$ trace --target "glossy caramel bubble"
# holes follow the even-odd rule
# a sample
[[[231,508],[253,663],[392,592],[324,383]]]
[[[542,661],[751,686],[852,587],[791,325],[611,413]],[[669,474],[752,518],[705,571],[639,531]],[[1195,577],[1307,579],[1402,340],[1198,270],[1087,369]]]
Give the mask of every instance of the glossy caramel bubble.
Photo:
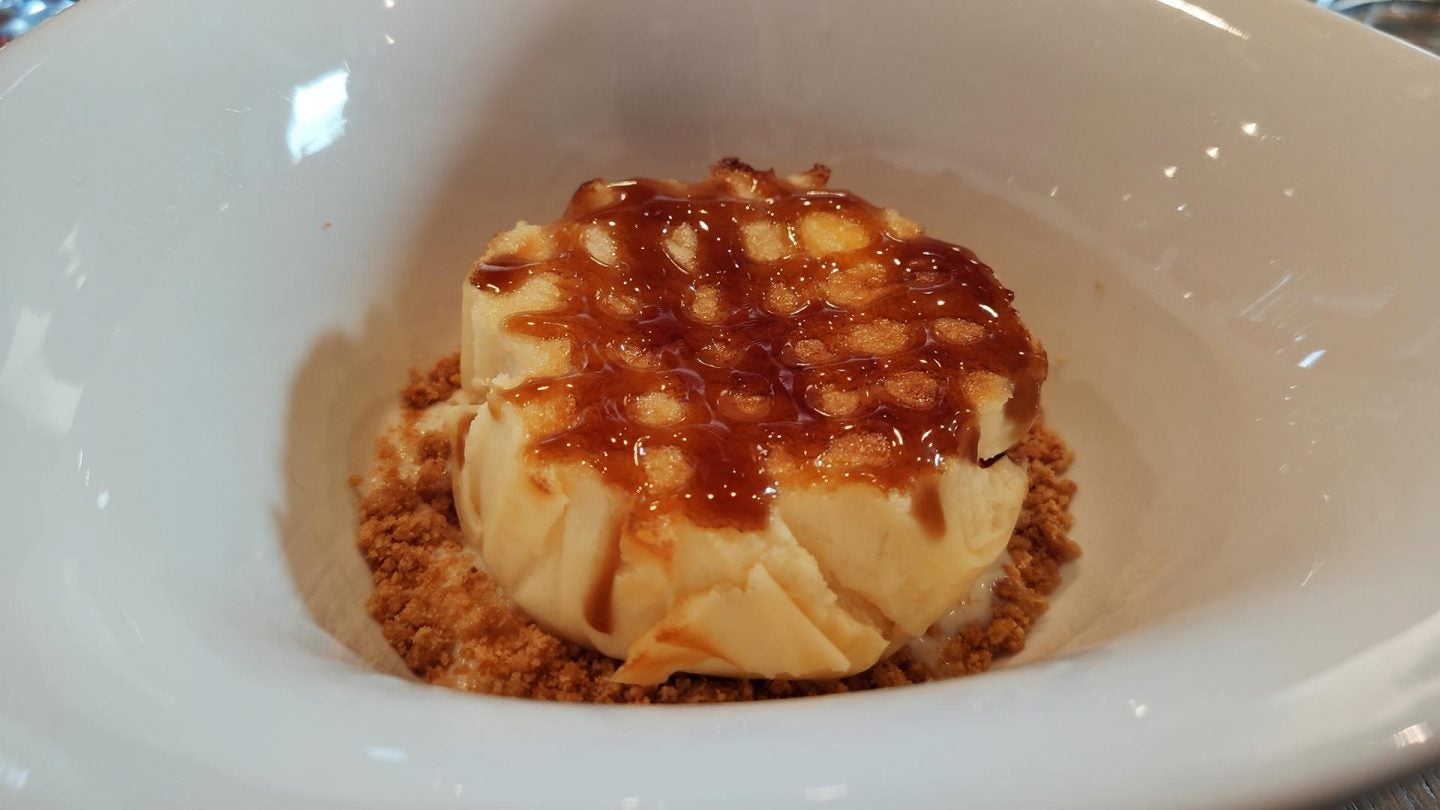
[[[821,167],[784,180],[734,161],[722,161],[707,180],[690,185],[647,179],[582,185],[561,222],[499,238],[502,249],[475,267],[470,282],[492,295],[506,295],[536,275],[549,274],[561,288],[565,303],[559,310],[513,316],[504,325],[510,332],[571,345],[571,373],[527,381],[502,395],[531,412],[531,453],[541,461],[589,463],[616,486],[637,493],[637,514],[680,513],[698,525],[749,529],[764,526],[779,486],[855,480],[908,491],[951,458],[977,463],[976,398],[1014,390],[1006,406],[1008,417],[1027,424],[1034,416],[1047,361],[1011,306],[1013,296],[969,250],[925,236],[914,222],[843,191],[826,189],[829,172]],[[547,403],[558,403],[562,413],[541,417]]]

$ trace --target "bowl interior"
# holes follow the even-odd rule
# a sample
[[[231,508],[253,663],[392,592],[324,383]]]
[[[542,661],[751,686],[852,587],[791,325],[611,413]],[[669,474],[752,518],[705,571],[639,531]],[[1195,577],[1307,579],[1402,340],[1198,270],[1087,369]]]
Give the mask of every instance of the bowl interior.
[[[136,762],[180,762],[197,775],[177,796],[205,799],[204,784],[240,782],[260,798],[282,798],[315,779],[342,782],[353,801],[408,801],[431,771],[458,799],[471,763],[452,743],[480,713],[500,729],[556,722],[555,739],[602,740],[615,723],[579,709],[532,709],[413,685],[363,609],[370,578],[354,546],[355,500],[345,477],[363,469],[404,374],[456,346],[459,284],[490,235],[518,219],[553,219],[578,183],[593,176],[695,176],[726,154],[785,171],[826,162],[837,185],[901,210],[992,264],[1053,359],[1043,406],[1078,454],[1075,536],[1086,550],[1025,651],[996,674],[903,692],[826,700],[842,718],[869,717],[897,735],[909,721],[878,720],[916,701],[938,701],[970,723],[963,738],[1016,731],[1057,705],[1105,739],[1173,775],[1204,760],[1180,741],[1205,736],[1257,769],[1284,752],[1391,736],[1440,713],[1436,649],[1440,551],[1425,504],[1440,458],[1421,424],[1439,405],[1432,319],[1440,241],[1429,134],[1440,130],[1440,79],[1420,62],[1376,60],[1318,89],[1293,77],[1324,69],[1318,21],[1289,39],[1290,12],[1260,12],[1242,4],[1102,3],[1035,12],[998,4],[908,11],[867,4],[543,4],[433,8],[389,1],[371,8],[315,3],[228,36],[229,12],[192,21],[194,36],[156,37],[153,19],[177,4],[107,5],[6,48],[13,65],[58,42],[102,56],[141,41],[154,57],[119,79],[94,76],[94,60],[39,60],[33,78],[1,70],[0,135],[31,155],[12,181],[27,197],[0,225],[0,447],[6,633],[43,654],[33,669],[2,662],[6,742],[34,762],[76,767],[139,798]],[[261,700],[264,719],[224,709],[243,732],[202,755],[182,745],[218,692]],[[1368,712],[1306,723],[1306,703],[1357,689],[1381,690]],[[831,785],[817,757],[746,787],[758,796],[789,796],[789,784]],[[1277,733],[1263,757],[1215,708],[1240,704]],[[1324,111],[1340,104],[1366,123],[1364,161],[1338,142]],[[484,772],[491,798],[524,796],[528,764]],[[661,795],[712,779],[679,767],[646,777]],[[796,711],[727,709],[746,723],[774,723],[779,746]],[[112,758],[51,741],[84,735],[132,752]],[[99,83],[83,107],[54,107],[55,89]],[[596,778],[582,797],[625,795],[621,776]],[[11,111],[44,111],[65,127],[25,127]],[[315,728],[277,732],[284,717],[324,718]],[[442,729],[429,742],[412,734],[416,716]],[[916,797],[945,777],[911,773]],[[355,771],[390,762],[405,779]],[[965,767],[1003,767],[999,752]]]

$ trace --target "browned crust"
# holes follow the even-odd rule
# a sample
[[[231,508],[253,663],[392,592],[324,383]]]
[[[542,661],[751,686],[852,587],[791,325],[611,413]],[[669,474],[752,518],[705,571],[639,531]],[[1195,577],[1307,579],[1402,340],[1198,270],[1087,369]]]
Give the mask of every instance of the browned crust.
[[[1068,508],[1076,487],[1064,475],[1074,456],[1055,431],[1037,423],[1012,455],[1028,465],[1030,489],[1008,548],[1013,561],[995,587],[991,621],[970,625],[940,645],[936,662],[924,666],[904,650],[866,672],[845,679],[822,681],[763,681],[678,674],[658,686],[625,685],[609,680],[619,663],[547,633],[519,611],[475,564],[459,533],[451,491],[452,437],[438,433],[407,437],[402,430],[380,441],[376,481],[362,499],[359,545],[372,570],[375,590],[367,606],[392,646],[419,677],[436,684],[488,694],[572,702],[621,703],[707,703],[820,695],[904,685],[988,670],[995,659],[1022,650],[1029,629],[1048,607],[1047,597],[1061,584],[1061,566],[1081,553],[1068,533],[1073,521]],[[446,399],[455,370],[450,356],[406,387],[402,401],[411,408]],[[395,441],[412,442],[420,471],[413,482],[401,478],[395,461]]]

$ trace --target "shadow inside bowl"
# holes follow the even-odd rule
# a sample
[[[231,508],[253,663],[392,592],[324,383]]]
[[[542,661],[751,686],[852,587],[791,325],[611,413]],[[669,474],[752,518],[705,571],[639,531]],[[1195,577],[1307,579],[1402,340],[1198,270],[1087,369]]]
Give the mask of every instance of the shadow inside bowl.
[[[450,153],[393,269],[372,269],[387,279],[357,334],[333,332],[314,344],[292,380],[283,466],[288,490],[273,517],[292,579],[312,618],[361,665],[401,676],[409,673],[364,609],[372,581],[356,546],[357,498],[346,478],[367,472],[377,437],[410,367],[424,367],[458,345],[458,285],[492,234],[518,219],[551,220],[581,181],[594,176],[695,176],[718,157],[730,155],[783,170],[825,161],[835,170],[836,184],[906,211],[942,237],[972,246],[1018,294],[1018,306],[1051,351],[1053,367],[1046,400],[1048,415],[1079,454],[1076,538],[1086,551],[1015,664],[1104,644],[1136,628],[1218,598],[1242,579],[1218,577],[1203,590],[1167,591],[1167,583],[1184,581],[1186,565],[1204,566],[1205,545],[1155,533],[1156,520],[1183,509],[1174,486],[1157,488],[1158,473],[1178,463],[1179,444],[1142,437],[1167,430],[1166,397],[1205,399],[1198,380],[1221,378],[1205,348],[1146,291],[1126,282],[1151,276],[1143,260],[1115,255],[1033,212],[1044,203],[1023,199],[965,169],[914,165],[874,148],[865,135],[826,121],[826,111],[811,105],[743,109],[729,107],[735,96],[725,76],[674,76],[639,65],[618,67],[604,132],[590,137],[574,125],[603,114],[594,110],[563,119],[555,111],[584,103],[584,89],[548,69],[546,54],[578,42],[600,54],[623,48],[622,42],[590,41],[625,28],[595,23],[611,10],[583,4],[550,21],[487,86],[489,96],[465,100],[474,111],[470,138]],[[1195,370],[1170,391],[1151,391],[1106,364],[1140,344]],[[717,36],[746,36],[746,18],[720,15]],[[1227,417],[1217,410],[1190,427],[1193,441]],[[1214,477],[1217,466],[1192,468],[1190,478]],[[498,119],[486,110],[515,111]]]

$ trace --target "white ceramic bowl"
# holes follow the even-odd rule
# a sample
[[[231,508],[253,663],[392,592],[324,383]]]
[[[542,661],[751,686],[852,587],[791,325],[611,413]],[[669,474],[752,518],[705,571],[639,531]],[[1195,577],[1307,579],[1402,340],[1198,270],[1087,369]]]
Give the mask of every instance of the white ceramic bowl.
[[[628,3],[427,4],[403,0],[245,5],[91,0],[0,53],[0,756],[0,806],[733,807],[835,802],[848,807],[1221,805],[1317,799],[1440,755],[1440,514],[1436,508],[1440,325],[1440,63],[1299,2],[1144,0],[966,4]],[[580,179],[637,174],[693,176],[727,153],[784,169],[830,163],[838,184],[900,208],[993,263],[1053,356],[1046,408],[1079,452],[1078,537],[1087,550],[1022,658],[986,676],[879,693],[758,705],[642,709],[550,705],[451,693],[409,680],[362,611],[369,580],[353,545],[354,501],[346,485],[405,371],[456,344],[457,282],[490,234],[518,217],[553,217]]]

